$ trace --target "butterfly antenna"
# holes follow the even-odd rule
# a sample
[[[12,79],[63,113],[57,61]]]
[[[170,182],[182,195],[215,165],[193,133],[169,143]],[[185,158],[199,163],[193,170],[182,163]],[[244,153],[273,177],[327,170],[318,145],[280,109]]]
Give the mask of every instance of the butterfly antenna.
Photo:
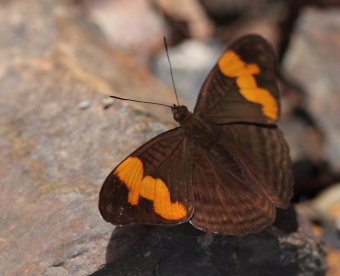
[[[176,98],[176,100],[179,107],[179,102],[177,92],[175,85],[173,74],[172,68],[169,56],[167,43],[165,35],[163,38],[164,40],[164,44],[167,57],[169,65],[171,77],[174,90]]]
[[[115,96],[109,96],[112,98],[116,99],[129,101],[143,103],[158,105],[168,107],[172,108],[170,107],[172,106],[168,105],[159,103],[150,102],[146,101],[132,100],[134,99],[123,98]]]

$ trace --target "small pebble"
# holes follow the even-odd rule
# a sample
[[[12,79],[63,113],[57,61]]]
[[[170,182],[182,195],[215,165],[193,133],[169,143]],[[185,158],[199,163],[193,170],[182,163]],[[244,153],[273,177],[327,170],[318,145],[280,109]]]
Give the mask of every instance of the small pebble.
[[[145,257],[149,257],[151,254],[151,252],[149,251],[145,253],[144,256]]]
[[[114,99],[110,97],[108,97],[103,99],[102,98],[102,103],[104,107],[104,109],[106,109],[110,107],[110,106],[114,104]]]
[[[80,102],[78,106],[81,110],[83,110],[87,109],[91,106],[91,102],[86,100],[81,102]]]

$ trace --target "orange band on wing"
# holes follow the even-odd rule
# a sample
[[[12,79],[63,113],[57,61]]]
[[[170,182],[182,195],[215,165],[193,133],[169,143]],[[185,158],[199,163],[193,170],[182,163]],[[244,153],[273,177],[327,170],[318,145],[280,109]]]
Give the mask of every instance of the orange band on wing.
[[[129,189],[128,200],[131,205],[138,205],[139,199],[140,196],[146,199],[153,201],[154,209],[157,214],[168,220],[177,220],[187,216],[187,211],[183,205],[178,202],[172,203],[170,197],[170,192],[167,186],[160,178],[154,178],[151,176],[147,176],[143,177],[144,171],[142,161],[136,157],[130,157],[120,164],[114,172],[127,187]]]
[[[248,64],[241,60],[241,59],[235,52],[230,50],[225,53],[220,59],[218,63],[219,68],[223,74],[229,77],[235,77],[237,85],[240,89],[240,93],[248,100],[262,105],[262,111],[266,116],[275,120],[278,118],[278,114],[279,108],[276,100],[269,91],[263,88],[258,87],[255,77],[253,75],[260,73],[260,67],[256,64]]]

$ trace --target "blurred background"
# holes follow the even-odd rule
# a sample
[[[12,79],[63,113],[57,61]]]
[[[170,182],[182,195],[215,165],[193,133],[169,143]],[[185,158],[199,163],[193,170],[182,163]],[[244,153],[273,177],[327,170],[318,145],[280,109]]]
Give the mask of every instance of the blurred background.
[[[280,126],[289,144],[294,167],[295,183],[294,206],[305,214],[313,224],[314,233],[324,239],[327,247],[328,276],[340,275],[340,40],[340,0],[63,0],[0,0],[0,148],[2,157],[0,161],[0,270],[6,275],[82,275],[96,270],[105,260],[105,249],[113,227],[103,222],[97,209],[98,192],[104,179],[113,167],[142,143],[175,125],[170,110],[160,107],[112,100],[109,95],[170,104],[175,103],[168,63],[164,50],[163,37],[167,38],[174,77],[180,101],[192,110],[204,79],[229,42],[244,34],[255,33],[262,35],[272,44],[277,54],[282,105]]]

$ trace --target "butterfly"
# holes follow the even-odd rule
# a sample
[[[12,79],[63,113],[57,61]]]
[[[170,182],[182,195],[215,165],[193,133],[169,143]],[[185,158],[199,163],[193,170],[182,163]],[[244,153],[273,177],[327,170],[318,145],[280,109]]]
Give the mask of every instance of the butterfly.
[[[161,134],[144,144],[125,159],[108,175],[101,189],[99,197],[99,210],[105,220],[116,225],[123,225],[139,223],[172,225],[189,221],[193,226],[204,231],[229,235],[242,235],[261,231],[273,223],[276,216],[276,208],[288,208],[292,194],[293,181],[288,147],[281,132],[276,125],[280,112],[279,92],[276,79],[276,64],[274,52],[270,44],[259,35],[246,35],[233,42],[222,55],[207,77],[202,87],[193,113],[182,105],[175,105],[171,107],[174,119],[179,123],[178,127]]]

